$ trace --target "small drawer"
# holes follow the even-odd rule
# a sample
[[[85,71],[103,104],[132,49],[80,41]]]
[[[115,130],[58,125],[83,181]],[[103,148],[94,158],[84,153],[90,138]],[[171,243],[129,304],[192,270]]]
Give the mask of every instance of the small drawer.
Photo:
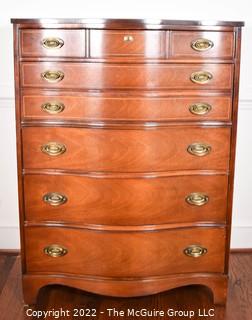
[[[64,169],[90,171],[135,172],[140,172],[178,170],[195,170],[228,169],[230,144],[230,128],[219,128],[180,126],[174,126],[172,127],[161,128],[129,129],[125,128],[121,129],[115,128],[111,129],[105,128],[89,129],[91,128],[51,128],[42,127],[40,128],[32,127],[22,128],[23,154],[24,168],[39,168]]]
[[[45,88],[80,89],[156,89],[177,89],[184,90],[189,89],[202,90],[206,89],[231,90],[233,82],[233,64],[171,64],[166,65],[156,64],[112,64],[90,63],[38,62],[26,62],[21,64],[21,86],[35,88],[41,87]]]
[[[200,32],[196,31],[171,31],[170,36],[170,52],[169,57],[177,59],[202,59],[211,58],[228,59],[232,59],[234,55],[234,32],[220,32],[212,31],[214,32],[204,31]]]
[[[20,48],[21,56],[26,57],[85,57],[85,30],[72,30],[50,29],[36,29],[34,30],[27,29],[21,30],[20,41]]]
[[[227,175],[206,175],[174,176],[164,176],[153,178],[147,176],[120,178],[115,175],[105,176],[83,175],[79,176],[73,175],[37,175],[33,174],[24,176],[25,204],[25,214],[26,220],[35,221],[63,221],[71,223],[106,225],[150,225],[170,223],[209,221],[218,223],[225,222],[226,218],[227,186]]]
[[[203,94],[196,96],[168,96],[164,94],[140,96],[127,93],[91,93],[65,92],[61,93],[50,91],[45,92],[32,90],[25,90],[22,95],[22,118],[25,120],[34,120],[38,119],[45,120],[63,120],[90,121],[173,121],[188,120],[192,121],[215,120],[226,121],[230,120],[232,107],[232,100],[231,95],[213,95]]]
[[[109,58],[110,57],[131,57],[135,59],[140,58],[161,58],[165,56],[165,31],[145,31],[123,30],[124,31],[116,30],[90,30],[90,55],[92,58],[99,57]]]
[[[222,228],[206,228],[202,227],[140,232],[103,231],[54,227],[25,227],[26,260],[27,272],[43,272],[55,274],[73,274],[90,276],[117,277],[144,277],[159,276],[177,273],[224,273],[225,245],[226,230]]]

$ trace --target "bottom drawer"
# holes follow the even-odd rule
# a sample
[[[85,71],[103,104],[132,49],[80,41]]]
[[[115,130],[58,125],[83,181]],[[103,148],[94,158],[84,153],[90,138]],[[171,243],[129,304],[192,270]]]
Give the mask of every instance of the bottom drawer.
[[[226,229],[222,228],[199,227],[152,231],[103,231],[56,227],[25,227],[26,252],[27,272],[47,272],[55,274],[66,273],[82,275],[112,277],[142,277],[159,276],[177,273],[213,272],[222,273],[224,269],[225,243]],[[198,256],[200,247],[206,249],[205,253],[196,257],[185,254],[185,249],[189,248],[187,253]],[[59,247],[66,249],[62,256]],[[48,253],[55,255],[51,257]],[[44,252],[47,247],[47,253]]]

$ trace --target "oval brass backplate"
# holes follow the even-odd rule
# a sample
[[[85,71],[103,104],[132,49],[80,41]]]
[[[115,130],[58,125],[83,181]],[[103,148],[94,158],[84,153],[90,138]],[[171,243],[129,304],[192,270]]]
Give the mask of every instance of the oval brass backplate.
[[[188,146],[187,151],[191,154],[197,156],[204,156],[208,155],[211,151],[211,146],[207,144],[198,142],[197,143],[193,143]]]
[[[196,71],[198,72],[193,72],[190,77],[191,81],[197,84],[206,84],[211,80],[213,79],[213,75],[210,72],[206,71]]]
[[[41,78],[46,81],[50,83],[57,83],[63,80],[64,78],[64,73],[61,71],[48,70],[42,73],[41,74]]]
[[[57,114],[63,112],[65,108],[64,104],[59,102],[47,102],[41,105],[41,109],[45,112],[49,113],[50,114]]]
[[[201,206],[207,204],[209,200],[209,197],[205,194],[198,192],[194,192],[190,194],[186,197],[186,202],[191,205],[197,206]]]
[[[213,41],[212,41],[208,39],[203,38],[199,38],[191,42],[191,48],[196,51],[203,52],[207,51],[213,47],[214,45]]]
[[[43,197],[43,201],[48,204],[52,206],[59,206],[67,202],[67,197],[64,195],[60,193],[56,192],[52,192],[45,194]]]
[[[44,154],[45,153],[50,156],[58,156],[66,152],[66,146],[64,144],[56,142],[49,142],[41,146],[41,150]]]
[[[47,37],[42,40],[42,46],[47,49],[59,49],[64,45],[64,41],[60,38],[56,37]]]
[[[189,106],[189,110],[192,114],[197,115],[205,115],[210,112],[212,108],[210,104],[206,103],[195,103]]]
[[[188,246],[188,247],[184,249],[184,254],[190,257],[194,257],[195,258],[200,257],[206,254],[207,253],[207,249],[201,246],[197,245],[192,245]]]
[[[65,247],[55,244],[51,244],[53,245],[50,245],[44,248],[44,253],[51,257],[58,258],[56,257],[61,257],[67,254],[68,252],[68,251]]]

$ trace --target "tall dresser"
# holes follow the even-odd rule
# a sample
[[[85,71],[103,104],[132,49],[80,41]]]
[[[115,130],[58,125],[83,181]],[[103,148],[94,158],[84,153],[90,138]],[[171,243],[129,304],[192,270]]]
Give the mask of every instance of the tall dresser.
[[[225,304],[227,286],[236,135],[241,35],[242,22],[217,22],[210,24],[205,21],[45,19],[13,19],[14,29],[17,141],[21,240],[24,299],[27,304],[34,304],[39,289],[45,285],[60,284],[99,294],[123,297],[149,295],[180,286],[199,284],[211,288],[216,304]]]

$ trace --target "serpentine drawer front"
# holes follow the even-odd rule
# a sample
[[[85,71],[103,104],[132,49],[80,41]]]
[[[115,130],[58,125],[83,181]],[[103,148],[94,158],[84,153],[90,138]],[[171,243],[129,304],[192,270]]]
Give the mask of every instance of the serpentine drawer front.
[[[81,175],[57,175],[53,174],[45,175],[27,174],[24,179],[26,215],[26,220],[50,221],[48,220],[82,223],[86,224],[127,225],[160,224],[182,222],[213,221],[220,223],[226,221],[227,186],[228,180],[226,175],[206,175],[166,176],[158,175],[154,177],[146,175],[146,179],[137,176],[129,177],[114,177],[108,174],[97,176],[91,174]]]
[[[22,137],[23,139],[23,164],[25,168],[46,168],[73,169],[87,171],[92,171],[146,172],[155,171],[178,170],[182,168],[185,170],[192,170],[217,169],[228,170],[230,128],[217,128],[207,127],[203,128],[186,126],[179,127],[147,128],[144,130],[131,128],[117,129],[117,127],[107,128],[59,128],[44,127],[39,130],[35,127],[24,128]]]
[[[143,20],[117,20],[53,19],[48,20],[28,19],[13,19],[15,44],[15,64],[17,139],[23,282],[24,301],[33,304],[41,287],[51,284],[67,285],[98,294],[127,297],[153,294],[181,286],[197,284],[208,286],[214,292],[214,302],[224,304],[226,298],[231,220],[238,96],[241,30],[243,22],[217,22],[212,25],[201,21],[162,21],[145,24]]]

